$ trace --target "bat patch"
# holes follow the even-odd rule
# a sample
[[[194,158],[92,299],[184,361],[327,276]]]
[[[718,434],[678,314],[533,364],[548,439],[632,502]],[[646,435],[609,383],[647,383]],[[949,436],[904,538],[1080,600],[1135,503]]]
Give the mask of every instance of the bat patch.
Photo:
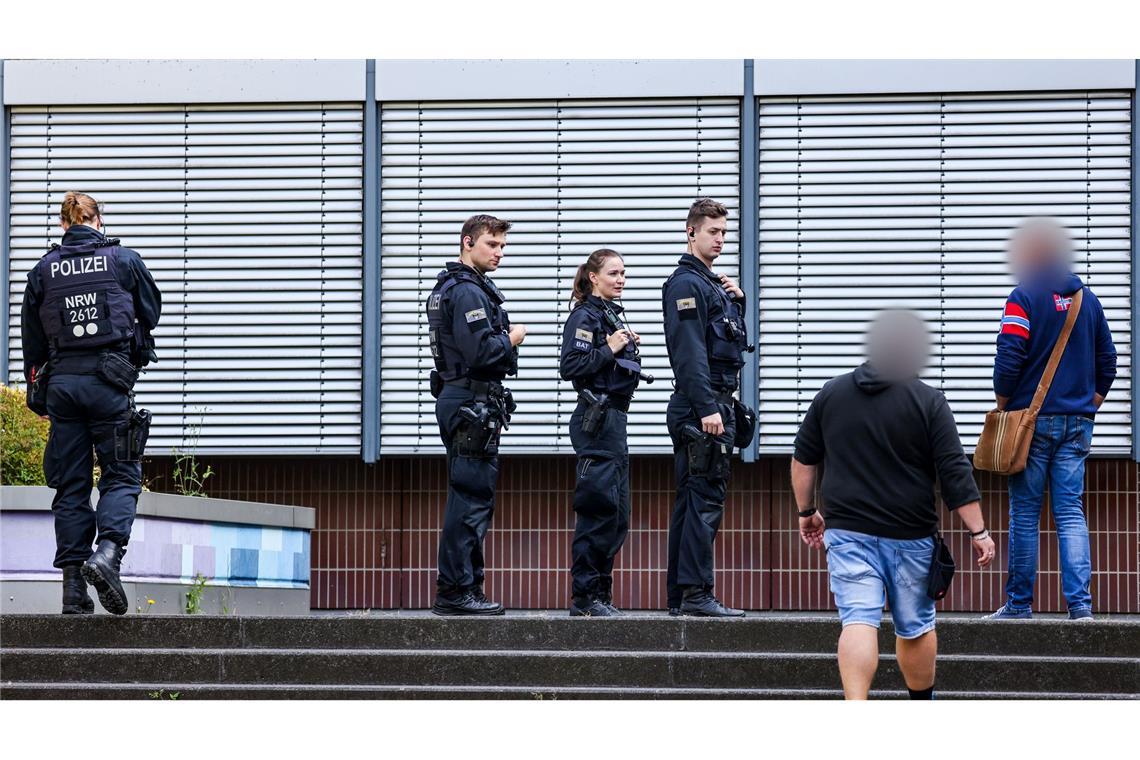
[[[593,342],[593,332],[579,328],[575,332],[575,337],[583,341]]]
[[[693,297],[678,299],[676,301],[677,310],[682,311],[697,308],[696,299]]]
[[[479,320],[488,319],[484,308],[479,308],[474,310],[468,311],[465,314],[466,322],[470,324]]]

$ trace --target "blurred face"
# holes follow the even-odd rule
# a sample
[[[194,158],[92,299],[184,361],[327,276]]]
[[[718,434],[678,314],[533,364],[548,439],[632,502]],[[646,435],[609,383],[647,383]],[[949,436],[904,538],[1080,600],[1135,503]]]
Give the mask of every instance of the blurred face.
[[[486,232],[479,235],[472,245],[468,246],[469,238],[464,240],[464,248],[460,259],[481,273],[492,272],[496,271],[503,257],[506,243],[506,233],[498,233],[494,234]]]
[[[721,254],[727,229],[727,219],[723,217],[716,217],[712,218],[704,218],[698,222],[696,228],[690,228],[689,246],[692,253],[709,265]]]
[[[599,273],[590,273],[590,278],[593,285],[593,294],[606,300],[620,299],[625,285],[625,270],[623,260],[618,256],[610,256],[605,259]]]
[[[1010,265],[1018,278],[1023,278],[1041,270],[1067,263],[1067,258],[1063,242],[1057,238],[1056,234],[1051,234],[1045,230],[1031,230],[1016,236],[1010,248]]]
[[[917,376],[927,364],[930,350],[929,339],[925,324],[919,316],[913,312],[896,310],[881,313],[872,325],[867,336],[868,357],[871,363],[884,378],[891,381],[903,381]]]

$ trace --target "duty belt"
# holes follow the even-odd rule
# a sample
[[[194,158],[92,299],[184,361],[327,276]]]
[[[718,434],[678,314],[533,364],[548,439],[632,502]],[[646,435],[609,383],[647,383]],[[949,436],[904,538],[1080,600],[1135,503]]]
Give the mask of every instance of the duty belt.
[[[52,372],[56,374],[90,374],[95,372],[103,355],[104,354],[59,355],[51,360]]]
[[[733,393],[735,389],[733,388],[724,388],[720,389],[713,389],[713,393],[716,401],[719,403],[732,404],[734,400]]]
[[[608,395],[608,406],[622,412],[628,412],[629,406],[631,401],[631,397],[627,397],[615,395]],[[591,403],[580,395],[577,400],[585,405]]]
[[[470,390],[478,396],[486,397],[490,395],[500,393],[503,388],[501,381],[490,381],[476,380],[469,378],[462,378],[454,380],[445,381],[445,385],[458,387]]]

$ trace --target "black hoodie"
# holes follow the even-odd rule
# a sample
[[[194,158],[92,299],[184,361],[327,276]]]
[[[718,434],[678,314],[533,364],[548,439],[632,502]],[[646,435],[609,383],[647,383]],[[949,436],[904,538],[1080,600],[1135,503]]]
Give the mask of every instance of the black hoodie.
[[[827,527],[848,530],[894,539],[914,539],[932,535],[940,522],[934,494],[937,478],[944,502],[952,510],[980,499],[971,466],[961,446],[954,417],[943,394],[916,378],[899,382],[886,381],[867,363],[830,381],[816,395],[795,438],[795,460],[808,465],[824,464],[821,508]]]

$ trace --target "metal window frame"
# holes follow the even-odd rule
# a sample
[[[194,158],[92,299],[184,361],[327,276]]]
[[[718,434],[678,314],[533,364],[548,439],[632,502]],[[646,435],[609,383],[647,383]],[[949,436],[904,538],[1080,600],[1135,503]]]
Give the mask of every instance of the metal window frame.
[[[0,383],[8,384],[10,344],[9,338],[10,322],[9,316],[10,308],[10,210],[9,206],[11,181],[10,168],[10,107],[3,101],[5,60],[0,59],[0,125],[0,179],[4,183],[0,190],[0,269],[3,273],[4,283],[0,291]]]
[[[362,337],[363,347],[361,429],[362,457],[364,462],[370,464],[378,461],[380,448],[379,369],[381,358],[379,354],[381,322],[380,303],[380,238],[380,189],[379,185],[380,167],[379,103],[376,98],[376,61],[370,58],[366,63],[366,92],[364,104],[363,187],[363,268]]]
[[[746,296],[746,324],[749,337],[758,348],[747,356],[742,373],[741,401],[753,409],[757,409],[759,373],[759,285],[758,280],[759,260],[758,237],[759,212],[758,205],[758,117],[757,98],[754,94],[754,60],[743,60],[743,89],[741,103],[741,142],[739,176],[740,180],[740,282]],[[740,453],[744,462],[755,462],[759,455],[759,429],[752,443]]]

